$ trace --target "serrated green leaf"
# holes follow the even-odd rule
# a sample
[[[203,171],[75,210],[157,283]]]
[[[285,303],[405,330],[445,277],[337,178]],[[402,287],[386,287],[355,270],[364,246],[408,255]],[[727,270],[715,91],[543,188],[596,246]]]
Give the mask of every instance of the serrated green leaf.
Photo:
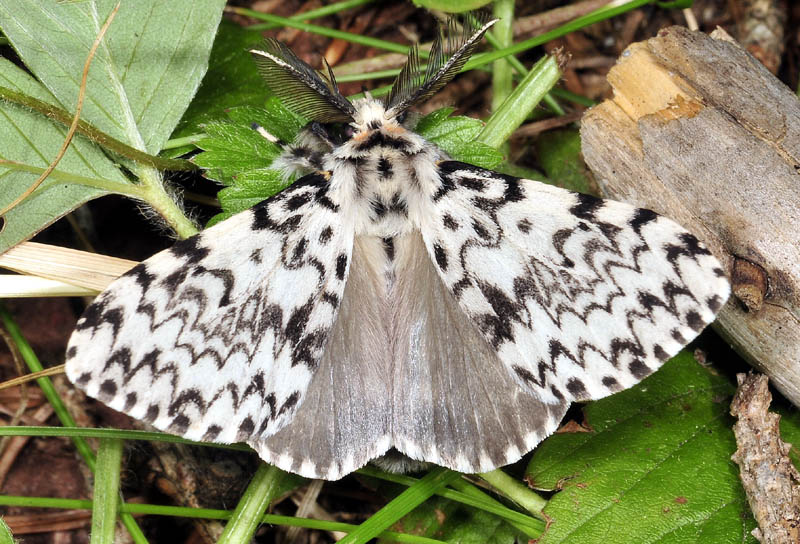
[[[456,109],[452,107],[444,107],[434,111],[420,118],[417,122],[414,128],[415,133],[423,134],[429,132],[437,125],[445,121]]]
[[[577,130],[557,130],[546,132],[537,139],[536,147],[540,163],[550,181],[554,184],[566,189],[583,193],[591,193],[591,186],[581,154],[581,145],[580,136]]]
[[[234,184],[234,176],[252,170],[260,170],[268,168],[281,151],[280,147],[266,139],[249,126],[227,121],[210,122],[204,127],[207,137],[196,144],[204,151],[192,159],[198,166],[209,170],[209,176],[226,185]]]
[[[290,184],[279,171],[268,169],[259,169],[238,174],[234,184],[221,190],[217,195],[224,213],[219,214],[212,219],[208,226],[242,211],[248,209],[285,188]]]
[[[474,141],[476,137],[482,132],[484,125],[482,121],[465,116],[449,117],[453,110],[452,108],[443,108],[425,116],[416,124],[415,131],[427,140],[436,145],[454,159],[490,169],[495,167],[502,162],[503,156],[499,151],[481,142]]]
[[[223,19],[218,29],[209,57],[208,69],[196,94],[172,136],[174,138],[186,136],[202,131],[201,125],[221,117],[228,108],[246,106],[263,106],[268,92],[248,51],[263,39],[260,32],[248,30],[230,21]]]
[[[454,145],[445,151],[454,159],[488,169],[495,169],[503,160],[503,155],[497,150],[485,144],[475,141]]]
[[[0,253],[27,239],[86,201],[108,193],[105,189],[79,184],[82,178],[90,178],[100,184],[106,182],[124,185],[129,183],[117,167],[97,146],[80,136],[76,136],[55,171],[30,197],[6,214],[0,237]],[[0,148],[0,158],[17,163],[16,165],[0,165],[0,208],[5,208],[30,187],[57,154],[64,141],[67,129],[28,109],[6,102],[0,102],[0,132],[3,142]],[[5,59],[0,59],[0,85],[52,104],[56,100],[45,88],[24,71]]]
[[[228,117],[233,121],[249,127],[254,123],[258,124],[283,142],[293,142],[300,131],[308,122],[286,109],[276,97],[269,97],[265,102],[264,106],[259,108],[250,106],[231,108],[226,112]]]
[[[528,476],[537,488],[555,489],[563,484],[563,489],[552,497],[544,511],[552,521],[540,544],[577,543],[583,544],[619,542],[653,543],[756,542],[749,532],[755,526],[739,482],[737,466],[729,459],[736,448],[728,406],[735,387],[698,365],[689,353],[683,352],[638,386],[585,406],[585,418],[593,432],[557,434],[544,441],[536,451],[528,468]]]
[[[416,128],[416,132],[428,140],[435,143],[441,147],[470,142],[474,140],[481,132],[484,125],[482,121],[470,117],[460,116],[453,117],[436,115],[446,110],[440,110],[421,119]],[[433,116],[432,120],[427,118]]]

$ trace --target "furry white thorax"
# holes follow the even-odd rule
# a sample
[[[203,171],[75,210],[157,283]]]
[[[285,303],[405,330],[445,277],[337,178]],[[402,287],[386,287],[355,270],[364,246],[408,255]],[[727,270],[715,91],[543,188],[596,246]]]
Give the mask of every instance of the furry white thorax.
[[[351,214],[356,234],[386,238],[404,234],[420,228],[430,213],[431,200],[440,184],[437,162],[447,158],[443,152],[420,136],[406,128],[393,117],[388,117],[382,103],[372,98],[365,98],[356,102],[355,120],[351,125],[354,130],[353,137],[324,157],[323,168],[330,172],[331,191],[345,212]]]

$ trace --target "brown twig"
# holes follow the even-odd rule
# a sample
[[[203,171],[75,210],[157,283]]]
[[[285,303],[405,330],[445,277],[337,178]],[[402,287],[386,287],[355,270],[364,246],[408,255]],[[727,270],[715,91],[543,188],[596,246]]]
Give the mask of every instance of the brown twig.
[[[761,542],[767,544],[786,544],[800,542],[800,475],[789,458],[790,445],[781,440],[779,426],[780,416],[768,411],[771,400],[767,375],[749,373],[736,375],[739,387],[731,405],[731,414],[739,419],[733,428],[736,437],[737,449],[731,459],[740,466],[740,477],[753,513],[759,526],[752,534]]]

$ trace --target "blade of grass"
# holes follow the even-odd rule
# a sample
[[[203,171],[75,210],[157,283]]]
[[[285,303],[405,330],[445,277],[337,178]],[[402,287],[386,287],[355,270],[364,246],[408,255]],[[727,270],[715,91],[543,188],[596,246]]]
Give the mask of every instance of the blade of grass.
[[[30,345],[22,334],[18,326],[4,305],[0,304],[0,320],[15,343],[20,354],[32,372],[38,372],[44,370],[38,358]],[[47,400],[53,406],[54,411],[62,425],[66,427],[77,427],[76,423],[56,391],[49,377],[44,377],[36,380]],[[78,452],[92,472],[95,472],[96,459],[94,453],[86,441],[82,437],[73,436],[72,439]],[[120,518],[136,544],[147,544],[147,540],[133,517],[126,513]]]
[[[373,2],[375,0],[347,0],[345,1],[333,3],[319,8],[310,10],[305,12],[290,16],[289,19],[300,21],[305,21],[330,15],[355,7]],[[270,23],[264,23],[247,26],[248,30],[268,30],[282,27],[282,24]]]
[[[606,6],[547,32],[503,49],[491,52],[477,54],[464,65],[463,71],[479,67],[504,57],[518,54],[557,38],[585,27],[654,2],[654,0],[633,0],[620,5],[610,7]]]
[[[432,470],[413,485],[401,493],[339,542],[339,544],[364,544],[374,538],[431,496],[438,490],[447,485],[454,480],[462,477],[459,473],[438,467]]]
[[[98,449],[92,506],[92,526],[90,538],[91,544],[113,544],[117,517],[117,507],[120,501],[119,493],[120,475],[123,441],[118,439],[102,439]]]
[[[363,45],[369,47],[374,47],[385,50],[406,54],[410,50],[408,46],[385,40],[370,37],[303,22],[289,18],[259,12],[245,8],[231,7],[227,11],[238,14],[251,17],[282,26],[285,26],[320,35],[332,38],[339,39]],[[420,57],[424,56],[422,51],[420,51]]]
[[[261,463],[235,509],[217,544],[234,544],[250,542],[261,521],[262,517],[270,503],[280,491],[280,480],[286,476],[285,472],[272,465]]]
[[[561,77],[561,71],[555,56],[547,55],[534,65],[528,74],[487,121],[486,125],[476,140],[497,148],[505,142],[514,130],[519,127],[530,113],[547,93],[551,90]]]
[[[514,0],[496,0],[493,4],[493,16],[498,20],[490,31],[492,36],[491,40],[487,37],[493,47],[500,49],[513,45]],[[491,111],[496,111],[513,90],[513,75],[511,59],[518,60],[511,55],[505,59],[495,61],[492,66],[492,98]]]
[[[179,517],[190,519],[208,519],[223,520],[230,519],[232,512],[228,510],[208,509],[135,503],[123,503],[120,507],[121,512],[140,515],[155,515]],[[88,510],[92,508],[92,501],[87,500],[56,498],[12,496],[0,496],[0,506],[6,506],[79,510]],[[262,523],[286,526],[293,526],[311,529],[327,531],[350,532],[356,529],[356,525],[344,523],[269,514],[265,514],[261,518]],[[414,544],[446,544],[441,541],[425,537],[388,531],[384,531],[377,536],[395,542]]]
[[[512,510],[493,498],[479,490],[473,485],[462,479],[456,479],[450,485],[456,489],[442,488],[435,492],[435,495],[479,509],[495,515],[507,521],[531,538],[538,538],[542,533],[545,527],[543,521],[522,513]],[[406,475],[387,473],[372,467],[368,466],[358,470],[360,474],[410,487],[416,483],[417,479]]]
[[[486,473],[478,474],[482,479],[489,483],[496,489],[520,506],[528,511],[537,515],[541,515],[543,509],[547,502],[546,500],[518,481],[499,469]]]

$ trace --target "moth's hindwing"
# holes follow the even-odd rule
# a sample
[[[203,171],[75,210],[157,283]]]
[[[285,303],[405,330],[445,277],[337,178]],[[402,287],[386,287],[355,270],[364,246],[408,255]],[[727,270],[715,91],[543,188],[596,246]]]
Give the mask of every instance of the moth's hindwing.
[[[305,177],[280,194],[150,258],[119,278],[87,308],[69,342],[66,366],[67,376],[87,393],[114,408],[159,428],[192,439],[229,443],[243,440],[256,447],[291,420],[319,363],[342,297],[349,268],[353,237],[352,228],[343,222],[337,203],[327,196],[327,180],[317,174]]]
[[[675,223],[651,211],[575,193],[530,180],[519,179],[451,160],[440,164],[441,188],[434,198],[435,213],[422,232],[429,253],[446,285],[518,382],[544,402],[559,404],[564,401],[597,399],[634,384],[658,368],[710,323],[729,295],[729,285],[718,261],[694,236]]]
[[[466,473],[486,472],[516,461],[554,431],[567,409],[569,402],[546,403],[535,394],[520,387],[506,366],[475,324],[465,316],[456,299],[439,276],[419,233],[413,233],[395,239],[396,278],[391,301],[395,316],[391,333],[395,336],[392,374],[394,387],[392,394],[394,440],[397,449],[413,458],[431,462]]]

